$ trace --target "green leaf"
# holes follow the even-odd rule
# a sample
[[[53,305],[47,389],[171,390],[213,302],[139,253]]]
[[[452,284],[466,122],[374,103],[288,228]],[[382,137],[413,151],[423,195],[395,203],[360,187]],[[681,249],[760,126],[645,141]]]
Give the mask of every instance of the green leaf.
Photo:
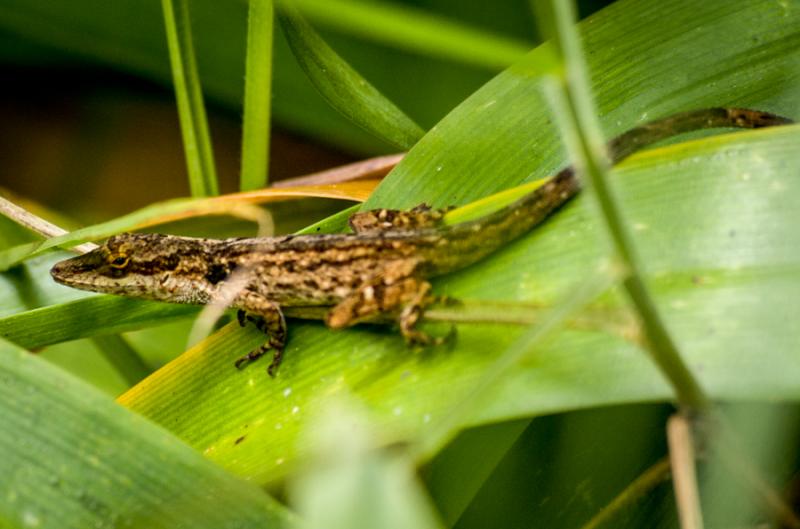
[[[493,69],[505,67],[521,58],[531,48],[529,44],[504,37],[496,36],[455,23],[450,20],[406,7],[387,3],[364,3],[347,0],[281,0],[282,5],[296,5],[313,20],[372,40],[456,61],[483,66]]]
[[[195,59],[188,0],[162,0],[162,5],[174,83],[191,191],[193,196],[198,197],[210,196],[218,194],[218,187],[213,152],[202,93],[201,84]]]
[[[0,318],[0,337],[11,341],[23,347],[34,348],[70,340],[100,335],[101,336],[138,329],[148,325],[166,323],[198,313],[200,309],[196,306],[156,304],[140,300],[109,296],[90,296],[70,302],[36,309]]]
[[[115,404],[112,400],[27,352],[0,341],[0,445],[3,455],[0,459],[0,525],[9,528],[37,527],[58,529],[95,527],[210,528],[284,527],[289,518],[280,505],[255,486],[235,478],[211,463],[159,427]]]
[[[349,119],[372,134],[402,149],[408,149],[424,134],[423,130],[357,72],[332,49],[324,41],[291,5],[283,5],[279,17],[287,39],[296,59],[314,85],[331,105]]]
[[[376,443],[373,433],[355,405],[340,398],[327,404],[326,410],[309,425],[308,441],[312,446],[311,465],[290,483],[290,494],[293,503],[308,529],[348,529],[352,528],[395,529],[413,528],[430,529],[442,527],[423,488],[416,479],[412,461],[404,454],[373,450]]]
[[[271,118],[272,50],[274,22],[274,10],[272,0],[253,0],[248,2],[248,20],[243,122],[242,155],[240,182],[240,190],[245,191],[266,187],[268,181],[269,153]]]
[[[498,465],[517,441],[520,435],[532,422],[527,419],[509,421],[466,430],[440,452],[422,472],[426,485],[438,508],[447,527],[453,527],[467,508],[475,499]],[[516,490],[515,486],[504,490]]]
[[[635,220],[653,286],[670,324],[710,393],[717,398],[794,400],[800,397],[800,369],[792,352],[798,331],[775,318],[769,300],[780,298],[788,322],[799,314],[797,234],[776,219],[796,214],[793,204],[800,185],[782,176],[785,168],[800,162],[795,146],[800,137],[797,126],[754,133],[740,133],[653,151],[633,158],[614,173],[624,192],[624,203]],[[292,322],[285,361],[275,380],[266,375],[266,363],[237,371],[232,362],[264,340],[254,328],[240,330],[233,324],[151,376],[121,401],[170,429],[224,467],[262,483],[282,476],[303,451],[294,440],[306,417],[337,391],[350,390],[369,405],[372,419],[384,427],[384,439],[415,439],[450,415],[452,408],[479,383],[496,357],[519,332],[506,326],[474,325],[460,327],[456,350],[413,353],[394,332],[365,326],[334,333],[315,323]],[[504,379],[498,394],[468,420],[472,424],[592,406],[670,398],[670,390],[629,336],[635,330],[615,295],[601,298],[593,307],[600,315],[593,326],[569,324]],[[437,282],[438,290],[463,299],[524,299],[547,305],[582,277],[593,272],[604,251],[595,241],[596,229],[580,198],[534,233],[481,264]],[[247,441],[233,447],[232,442],[247,432]],[[720,223],[709,223],[708,210]],[[770,228],[763,233],[754,223]],[[195,398],[202,387],[202,402]],[[781,190],[770,188],[780,181]]]

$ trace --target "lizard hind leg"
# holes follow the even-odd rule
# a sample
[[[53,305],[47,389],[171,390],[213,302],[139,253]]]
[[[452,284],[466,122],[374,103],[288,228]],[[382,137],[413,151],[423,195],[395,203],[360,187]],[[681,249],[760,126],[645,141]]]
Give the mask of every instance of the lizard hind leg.
[[[237,318],[241,326],[245,326],[249,322],[253,323],[258,330],[266,334],[268,338],[266,342],[252,351],[236,360],[235,365],[238,369],[243,365],[256,360],[267,353],[267,351],[272,350],[273,358],[267,370],[270,376],[274,377],[277,370],[282,360],[287,335],[285,319],[279,306],[273,302],[261,299],[256,300],[254,296],[249,301],[247,310],[238,310]]]
[[[385,279],[368,283],[350,296],[331,309],[326,318],[326,324],[333,329],[347,327],[365,321],[376,320],[382,314],[397,314],[397,320],[401,333],[409,345],[438,345],[447,341],[454,335],[454,327],[446,337],[433,337],[417,329],[416,326],[426,307],[432,303],[436,302],[437,298],[430,295],[431,286],[429,282],[413,277],[406,277],[388,283]]]
[[[451,341],[455,338],[456,330],[455,326],[451,325],[450,330],[447,335],[435,337],[416,328],[417,323],[424,313],[425,308],[430,305],[442,301],[449,303],[453,303],[452,299],[441,297],[433,296],[429,294],[431,287],[430,283],[426,282],[422,282],[422,287],[417,292],[403,307],[398,318],[398,322],[401,333],[408,345],[415,346],[437,346]]]

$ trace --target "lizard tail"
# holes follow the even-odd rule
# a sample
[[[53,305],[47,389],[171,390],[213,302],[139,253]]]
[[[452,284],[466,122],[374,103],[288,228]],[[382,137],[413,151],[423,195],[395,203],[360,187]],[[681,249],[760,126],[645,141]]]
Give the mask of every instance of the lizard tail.
[[[432,259],[433,274],[445,273],[479,260],[501,246],[525,233],[541,222],[580,191],[580,182],[572,165],[559,172],[545,184],[514,202],[484,217],[449,227],[447,237],[451,244],[449,251]],[[790,124],[793,120],[770,113],[742,108],[710,108],[680,113],[633,128],[608,142],[608,154],[613,165],[617,163],[644,147],[680,134],[703,129],[722,128],[742,128],[751,129]]]

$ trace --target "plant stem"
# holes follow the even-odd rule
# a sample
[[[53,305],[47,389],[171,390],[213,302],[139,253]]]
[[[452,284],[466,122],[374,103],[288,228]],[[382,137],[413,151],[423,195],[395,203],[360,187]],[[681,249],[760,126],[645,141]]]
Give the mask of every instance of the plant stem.
[[[706,411],[709,407],[709,399],[682,359],[677,347],[665,326],[654,301],[643,279],[642,267],[620,206],[607,175],[610,164],[606,152],[590,91],[588,77],[576,30],[573,26],[574,18],[574,9],[571,2],[551,0],[550,4],[555,22],[554,42],[565,63],[566,86],[564,91],[567,102],[559,108],[566,115],[574,135],[567,138],[570,149],[576,156],[576,164],[588,181],[588,187],[595,196],[600,207],[602,217],[625,275],[622,284],[638,312],[645,337],[654,360],[673,387],[679,404],[691,411]]]
[[[609,503],[594,516],[591,520],[581,527],[581,529],[596,529],[603,526],[624,508],[632,504],[654,489],[662,483],[668,480],[670,472],[670,464],[669,459],[665,457],[659,460],[640,475],[632,482]]]
[[[673,487],[681,529],[703,529],[703,524],[702,512],[700,506],[697,478],[695,470],[695,453],[690,421],[684,414],[676,413],[667,420],[667,434],[670,463],[673,479]]]

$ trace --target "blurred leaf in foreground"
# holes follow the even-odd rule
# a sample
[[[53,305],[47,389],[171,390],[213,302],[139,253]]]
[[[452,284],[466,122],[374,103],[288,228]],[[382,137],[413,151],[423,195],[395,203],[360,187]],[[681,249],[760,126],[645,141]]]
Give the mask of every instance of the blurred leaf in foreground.
[[[311,446],[310,465],[295,478],[290,485],[292,502],[310,529],[348,529],[352,528],[393,529],[413,528],[420,529],[436,529],[442,527],[426,493],[415,475],[412,461],[399,450],[374,451],[375,441],[370,436],[368,423],[353,404],[340,397],[327,403],[321,414],[309,423],[307,441]]]
[[[233,477],[205,459],[161,428],[122,408],[93,388],[65,374],[61,370],[6,342],[0,342],[0,474],[0,525],[10,528],[35,527],[60,529],[96,527],[187,528],[241,528],[284,527],[287,515],[280,505],[255,486]]]

